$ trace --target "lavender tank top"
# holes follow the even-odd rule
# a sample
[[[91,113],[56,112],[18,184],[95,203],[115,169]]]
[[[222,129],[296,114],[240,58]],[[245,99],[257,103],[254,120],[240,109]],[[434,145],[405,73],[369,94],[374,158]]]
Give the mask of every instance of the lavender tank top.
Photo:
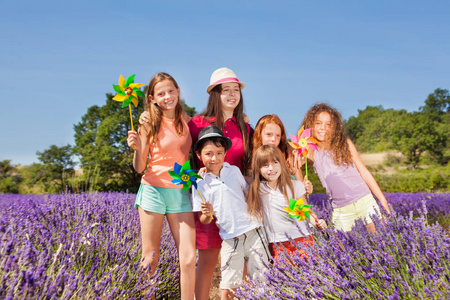
[[[326,191],[328,196],[332,202],[332,207],[337,208],[345,206],[357,201],[358,200],[371,193],[371,191],[362,178],[355,165],[341,166],[335,164],[331,153],[326,150],[319,149],[319,151],[316,151],[314,157],[314,169]]]

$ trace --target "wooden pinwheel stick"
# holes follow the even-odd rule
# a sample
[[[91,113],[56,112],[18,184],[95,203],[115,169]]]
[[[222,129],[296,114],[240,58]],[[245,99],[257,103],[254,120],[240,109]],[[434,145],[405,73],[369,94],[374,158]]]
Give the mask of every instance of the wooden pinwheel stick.
[[[133,122],[132,113],[131,108],[131,104],[128,105],[129,109],[131,122],[131,127],[132,131],[134,131]]]
[[[131,104],[128,105],[129,109],[131,122],[131,128],[133,132],[134,130],[133,121],[132,117]],[[133,145],[133,149],[135,150],[136,149],[136,145]]]
[[[199,189],[196,189],[203,202],[206,203],[206,202],[199,191],[197,190]],[[211,213],[212,212],[209,213],[212,219],[214,219],[214,218]]]
[[[308,176],[307,163],[307,158],[305,155],[305,181],[308,180]],[[309,199],[309,195],[310,194],[306,193],[307,198]]]

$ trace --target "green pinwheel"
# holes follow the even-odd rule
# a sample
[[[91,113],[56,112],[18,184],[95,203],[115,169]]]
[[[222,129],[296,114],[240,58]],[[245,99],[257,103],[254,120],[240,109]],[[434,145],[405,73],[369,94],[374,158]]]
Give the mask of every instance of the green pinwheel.
[[[129,107],[131,122],[131,127],[134,131],[133,125],[131,109],[131,104],[132,102],[136,108],[139,102],[138,96],[145,97],[145,94],[138,88],[145,85],[144,84],[138,83],[134,83],[135,73],[125,80],[121,74],[119,80],[119,85],[113,84],[113,88],[118,94],[111,99],[119,102],[123,102],[122,108]]]
[[[182,166],[177,163],[175,163],[174,167],[174,171],[168,171],[171,176],[173,179],[171,182],[177,185],[183,184],[183,191],[187,190],[192,184],[197,190],[197,186],[196,179],[198,178],[203,179],[202,177],[197,174],[196,174],[195,170],[191,169],[190,162],[188,159]]]
[[[112,85],[117,94],[117,95],[112,99],[116,101],[123,102],[122,109],[131,104],[132,102],[136,108],[138,104],[138,96],[145,97],[144,93],[138,88],[145,85],[144,84],[134,83],[135,73],[125,80],[121,74],[119,80],[119,85]]]
[[[314,212],[310,209],[311,205],[305,204],[303,198],[301,198],[297,200],[289,199],[289,206],[284,208],[288,213],[289,218],[290,217],[297,218],[299,222],[305,220],[307,217],[309,221],[310,219],[310,215]]]
[[[196,170],[191,169],[190,162],[188,159],[182,166],[175,162],[174,166],[174,170],[169,170],[168,172],[173,179],[171,182],[177,185],[183,184],[183,191],[187,190],[193,184],[203,202],[206,202],[198,190],[196,179],[204,179],[196,173]],[[210,214],[211,218],[214,219],[211,213]]]

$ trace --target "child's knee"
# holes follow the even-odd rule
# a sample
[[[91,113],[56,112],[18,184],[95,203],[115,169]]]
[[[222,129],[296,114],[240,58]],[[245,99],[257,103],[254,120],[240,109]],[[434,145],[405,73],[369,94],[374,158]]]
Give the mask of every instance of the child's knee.
[[[194,268],[196,264],[196,253],[195,252],[191,252],[187,253],[184,253],[179,256],[180,266],[189,268],[192,267]]]

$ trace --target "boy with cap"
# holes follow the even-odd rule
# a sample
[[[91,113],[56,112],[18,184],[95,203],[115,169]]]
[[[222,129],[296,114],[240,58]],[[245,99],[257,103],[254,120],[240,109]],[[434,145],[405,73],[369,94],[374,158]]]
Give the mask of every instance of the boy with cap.
[[[199,213],[200,221],[204,224],[210,223],[214,214],[222,241],[221,260],[222,280],[220,286],[222,292],[221,299],[228,299],[234,295],[233,290],[241,285],[244,265],[247,261],[248,276],[253,277],[264,268],[263,261],[267,263],[269,259],[267,247],[267,241],[260,221],[250,216],[244,192],[249,188],[238,167],[230,165],[224,161],[226,152],[231,146],[231,140],[223,135],[222,131],[214,125],[206,126],[200,133],[198,140],[194,146],[195,153],[205,166],[206,172],[202,174],[203,180],[198,181],[198,190],[203,197],[204,202],[198,193],[193,193],[193,211]]]

